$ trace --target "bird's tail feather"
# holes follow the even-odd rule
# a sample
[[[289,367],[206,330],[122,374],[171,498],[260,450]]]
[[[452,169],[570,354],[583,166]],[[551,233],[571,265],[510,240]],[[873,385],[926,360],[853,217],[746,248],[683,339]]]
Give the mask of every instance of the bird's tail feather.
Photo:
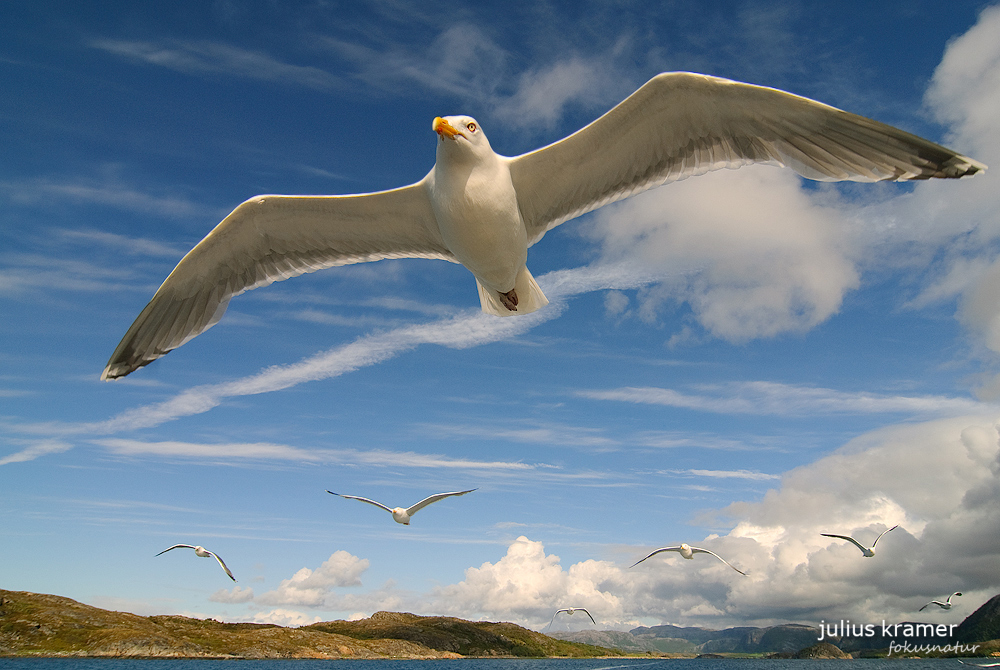
[[[518,298],[517,311],[511,311],[503,304],[495,291],[487,288],[477,279],[477,285],[481,302],[482,312],[498,316],[510,316],[527,314],[535,311],[548,304],[548,300],[529,271],[526,267],[521,269],[516,278],[514,287]]]

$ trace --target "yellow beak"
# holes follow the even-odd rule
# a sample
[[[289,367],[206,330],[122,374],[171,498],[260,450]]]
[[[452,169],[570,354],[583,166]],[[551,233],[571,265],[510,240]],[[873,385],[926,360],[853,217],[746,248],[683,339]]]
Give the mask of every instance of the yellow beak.
[[[452,139],[459,135],[465,137],[463,133],[451,125],[448,121],[441,117],[436,117],[433,122],[432,128],[443,140],[445,137]]]

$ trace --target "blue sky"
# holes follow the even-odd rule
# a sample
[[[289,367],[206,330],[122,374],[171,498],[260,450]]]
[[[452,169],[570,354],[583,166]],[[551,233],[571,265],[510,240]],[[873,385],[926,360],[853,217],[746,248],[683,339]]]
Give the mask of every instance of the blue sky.
[[[663,187],[565,224],[530,249],[528,265],[552,302],[536,314],[508,320],[481,315],[473,277],[462,267],[440,261],[404,260],[335,268],[238,296],[218,326],[123,380],[102,384],[99,375],[119,339],[177,261],[235,206],[252,195],[361,193],[413,183],[434,165],[434,116],[466,113],[477,117],[496,151],[512,156],[559,139],[601,114],[659,71],[692,70],[790,90],[918,133],[993,166],[1000,164],[1000,7],[981,2],[864,3],[694,3],[461,5],[183,2],[106,5],[102,13],[71,2],[4,3],[0,11],[3,159],[0,163],[0,559],[3,588],[53,593],[114,609],[290,624],[367,615],[382,609],[504,620],[542,629],[559,607],[588,607],[603,629],[662,623],[716,627],[792,621],[905,619],[932,598],[963,590],[954,610],[927,616],[957,623],[999,590],[1000,356],[1000,193],[993,172],[960,182],[834,186],[803,182],[789,171],[763,166],[714,173]],[[479,489],[426,508],[405,528],[374,507],[329,496],[325,488],[406,507],[433,492]],[[703,556],[690,563],[674,555],[627,567],[653,548],[683,542],[711,548],[751,575],[747,579]],[[898,522],[873,560],[819,532],[854,533],[864,542]],[[223,556],[239,582],[189,552],[156,553],[175,543],[201,544]]]

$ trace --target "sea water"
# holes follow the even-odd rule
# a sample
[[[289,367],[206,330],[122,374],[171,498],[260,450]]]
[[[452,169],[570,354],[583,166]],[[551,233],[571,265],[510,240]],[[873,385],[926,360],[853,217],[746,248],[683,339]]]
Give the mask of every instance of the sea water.
[[[0,658],[0,670],[318,670],[322,669],[335,670],[836,670],[878,670],[970,670],[955,659],[867,659],[845,660],[779,659],[498,659],[372,660],[268,660],[130,659]]]

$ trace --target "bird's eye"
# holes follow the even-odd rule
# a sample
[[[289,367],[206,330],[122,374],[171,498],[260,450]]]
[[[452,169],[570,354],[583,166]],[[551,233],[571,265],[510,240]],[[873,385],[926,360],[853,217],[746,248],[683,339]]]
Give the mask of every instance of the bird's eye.
[[[476,132],[477,128],[477,126],[475,122],[469,122],[467,125],[467,129],[471,132]]]

